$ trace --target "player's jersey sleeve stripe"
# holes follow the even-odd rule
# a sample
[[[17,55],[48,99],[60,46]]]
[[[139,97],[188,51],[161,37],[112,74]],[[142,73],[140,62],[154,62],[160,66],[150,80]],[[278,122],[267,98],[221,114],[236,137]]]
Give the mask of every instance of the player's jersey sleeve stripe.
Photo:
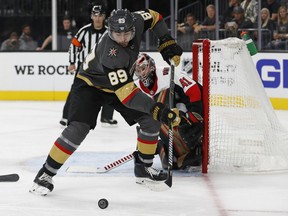
[[[132,93],[131,91],[131,94],[122,101],[123,104],[127,104],[131,99],[132,98],[133,98],[135,94],[139,91],[139,89],[135,89]]]
[[[123,86],[117,90],[115,92],[118,97],[123,104],[125,104],[129,102],[139,90],[140,89],[136,87],[134,83],[135,82],[131,82]]]
[[[134,109],[141,112],[150,113],[151,108],[155,105],[155,102],[144,93],[135,85],[133,81],[132,81],[123,86],[116,90],[115,89],[115,94],[116,94],[118,98],[123,104],[131,109]]]
[[[163,19],[161,14],[160,14],[157,12],[153,10],[149,9],[149,12],[153,18],[153,23],[152,21],[151,28],[152,28],[160,21]]]

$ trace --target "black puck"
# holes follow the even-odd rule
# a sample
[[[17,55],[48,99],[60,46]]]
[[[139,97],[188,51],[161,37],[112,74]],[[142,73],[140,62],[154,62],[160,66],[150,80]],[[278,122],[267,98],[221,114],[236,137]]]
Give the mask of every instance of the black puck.
[[[103,209],[107,208],[109,203],[108,204],[108,200],[103,198],[104,199],[100,199],[98,202],[98,204],[99,208]]]

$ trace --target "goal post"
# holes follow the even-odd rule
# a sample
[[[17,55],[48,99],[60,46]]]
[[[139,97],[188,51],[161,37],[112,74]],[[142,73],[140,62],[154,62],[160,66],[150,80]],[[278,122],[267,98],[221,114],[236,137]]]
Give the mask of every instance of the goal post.
[[[226,38],[228,39],[214,41],[206,39],[194,41],[192,45],[192,56],[193,78],[203,85],[204,126],[203,143],[203,153],[202,172],[229,172],[246,173],[282,171],[288,171],[288,131],[281,125],[267,96],[261,80],[244,41],[237,38]]]
[[[195,40],[193,44],[192,45],[192,62],[193,74],[192,72],[193,79],[198,81],[204,86],[203,91],[203,95],[207,96],[206,97],[206,98],[203,102],[204,112],[203,110],[204,117],[204,121],[203,119],[204,125],[203,140],[202,167],[202,171],[203,173],[207,173],[209,154],[209,119],[209,78],[210,72],[209,74],[210,66],[210,40],[206,39],[203,40]],[[199,68],[201,65],[202,72],[203,73],[199,74]],[[200,77],[202,78],[200,81]]]

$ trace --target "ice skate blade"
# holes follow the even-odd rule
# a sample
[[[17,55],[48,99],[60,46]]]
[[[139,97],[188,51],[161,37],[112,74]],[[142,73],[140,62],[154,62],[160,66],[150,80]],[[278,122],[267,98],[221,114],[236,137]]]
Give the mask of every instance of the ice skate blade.
[[[161,181],[154,181],[146,178],[142,178],[136,177],[136,183],[145,187],[149,188],[150,190],[159,192],[168,190],[170,188],[165,182],[165,180]]]
[[[45,196],[50,192],[51,192],[48,188],[41,186],[35,183],[34,184],[30,190],[28,191],[31,193],[35,195],[41,196]]]
[[[118,124],[114,124],[104,123],[102,121],[101,126],[101,127],[106,128],[117,128],[118,126]]]

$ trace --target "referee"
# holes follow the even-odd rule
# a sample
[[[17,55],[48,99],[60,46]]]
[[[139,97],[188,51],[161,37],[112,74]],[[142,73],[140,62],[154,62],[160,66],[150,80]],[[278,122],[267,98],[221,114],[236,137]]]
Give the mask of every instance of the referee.
[[[104,26],[106,15],[106,7],[102,4],[91,4],[91,13],[90,17],[92,21],[88,24],[82,27],[77,33],[74,37],[70,46],[69,51],[69,59],[70,65],[68,69],[70,71],[76,71],[76,75],[79,67],[83,62],[85,57],[93,47],[97,43],[98,43],[101,37],[106,30],[105,24]],[[117,127],[117,121],[113,119],[113,115],[114,109],[108,105],[104,105],[102,108],[100,121],[101,121],[103,127]],[[63,110],[62,118],[60,121],[60,125],[66,126],[67,124],[68,115],[70,104],[70,92],[65,103]],[[77,69],[75,68],[77,63]]]

